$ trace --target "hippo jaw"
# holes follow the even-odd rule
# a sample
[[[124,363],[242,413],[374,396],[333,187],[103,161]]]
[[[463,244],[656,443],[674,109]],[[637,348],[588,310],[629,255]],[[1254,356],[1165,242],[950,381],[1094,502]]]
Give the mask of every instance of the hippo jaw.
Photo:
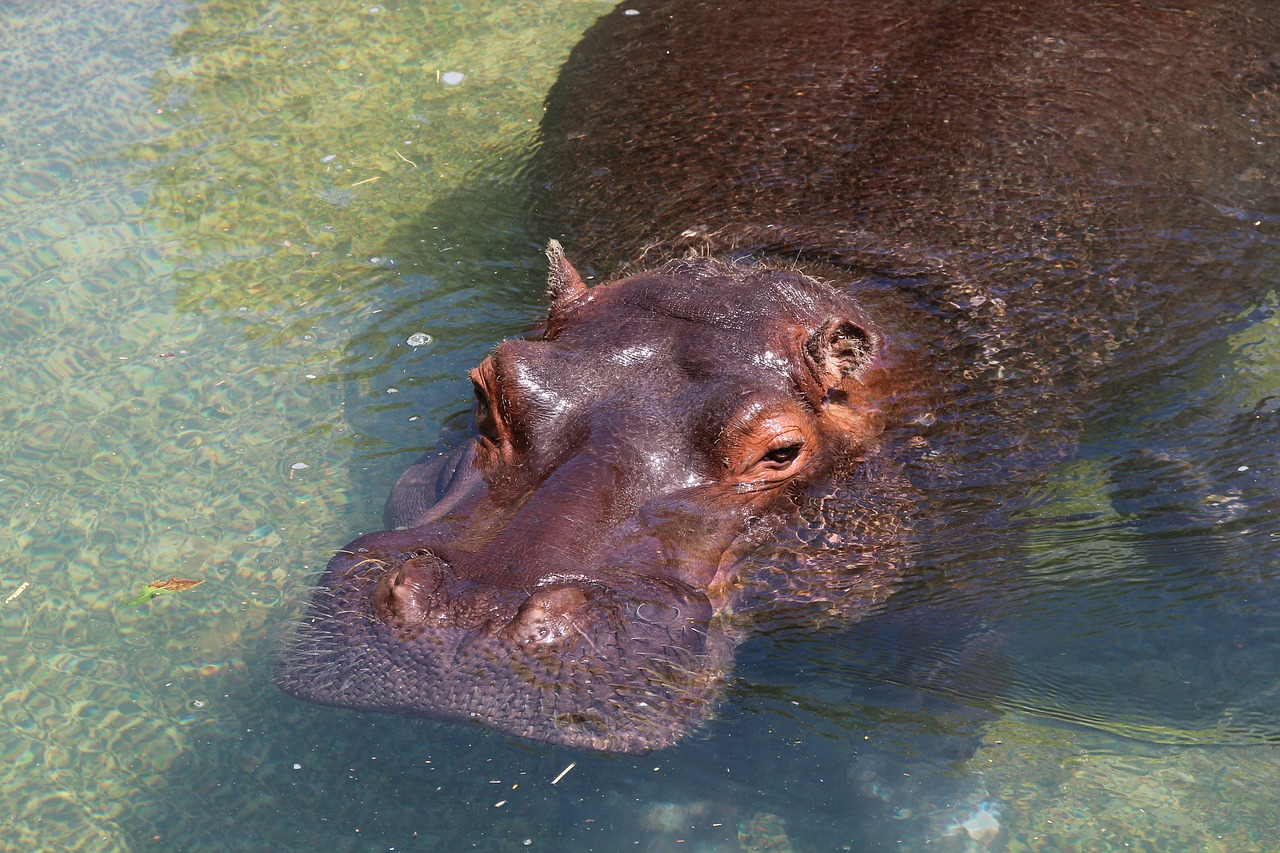
[[[736,558],[783,527],[813,483],[849,470],[874,448],[892,405],[895,368],[890,348],[862,311],[835,290],[795,272],[731,266],[708,259],[684,261],[589,290],[553,244],[548,331],[544,341],[505,341],[472,375],[477,397],[472,440],[452,456],[425,459],[406,472],[388,500],[389,529],[357,539],[332,559],[275,672],[286,692],[323,704],[476,721],[513,734],[575,747],[639,753],[670,745],[710,714],[730,665],[737,636],[725,626],[734,600]]]

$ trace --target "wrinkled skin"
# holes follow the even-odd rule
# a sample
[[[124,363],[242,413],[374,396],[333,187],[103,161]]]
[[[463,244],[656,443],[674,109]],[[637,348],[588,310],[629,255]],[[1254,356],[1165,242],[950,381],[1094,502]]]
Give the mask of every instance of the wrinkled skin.
[[[669,745],[708,715],[745,631],[794,605],[851,620],[876,609],[908,565],[909,522],[959,500],[975,524],[989,524],[1046,465],[1069,451],[1103,369],[1206,334],[1262,276],[1276,218],[1254,212],[1272,205],[1280,17],[1270,0],[1024,4],[1005,0],[824,3],[802,0],[729,11],[716,4],[654,0],[609,14],[585,37],[551,95],[535,172],[541,219],[609,280],[590,288],[553,242],[545,337],[503,343],[475,371],[474,433],[458,448],[425,456],[400,478],[387,505],[387,530],[360,537],[334,557],[275,674],[284,690],[319,703],[479,721],[510,733],[573,746],[637,752]]]

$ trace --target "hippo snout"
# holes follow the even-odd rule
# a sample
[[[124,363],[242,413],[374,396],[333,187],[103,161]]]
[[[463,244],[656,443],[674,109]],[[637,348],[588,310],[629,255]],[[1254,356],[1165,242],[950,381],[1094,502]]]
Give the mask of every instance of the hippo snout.
[[[423,536],[421,531],[396,531],[367,536],[332,559],[309,612],[296,629],[276,669],[276,681],[288,692],[311,701],[362,709],[475,721],[515,734],[568,745],[623,752],[642,752],[670,745],[709,713],[733,647],[713,623],[713,606],[703,593],[678,581],[620,573],[604,580],[566,574],[544,578],[530,590],[496,585],[468,575],[482,570],[420,548],[396,547]]]
[[[476,631],[492,636],[493,640],[530,653],[594,645],[591,638],[612,630],[657,637],[698,650],[714,610],[706,594],[676,579],[616,573],[606,583],[589,577],[553,576],[527,593],[474,580],[466,576],[485,572],[464,572],[435,553],[421,552],[398,562],[373,561],[386,566],[371,593],[371,608],[376,618],[402,641],[412,640],[427,631],[453,630]]]
[[[537,590],[512,608],[516,595],[510,590],[504,596],[496,589],[458,578],[441,558],[427,554],[406,561],[398,567],[387,570],[372,592],[372,609],[382,623],[398,632],[402,639],[409,639],[429,629],[480,629],[517,647],[530,649],[560,647],[581,634],[588,619],[591,597],[583,588],[568,586]]]

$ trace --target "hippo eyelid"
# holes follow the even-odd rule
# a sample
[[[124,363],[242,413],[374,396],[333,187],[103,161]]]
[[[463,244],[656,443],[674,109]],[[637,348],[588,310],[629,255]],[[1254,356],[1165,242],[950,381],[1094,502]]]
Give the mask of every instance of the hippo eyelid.
[[[502,438],[493,404],[481,382],[473,375],[472,380],[475,403],[473,418],[475,428],[481,439],[496,445],[501,443]]]
[[[769,423],[780,420],[785,421],[790,428],[776,429],[768,439],[768,444],[773,445],[779,437],[794,434],[797,439],[804,440],[808,431],[801,428],[800,424],[808,422],[809,416],[797,402],[787,397],[774,397],[770,395],[751,395],[746,398],[726,422],[721,434],[723,438],[731,439],[735,436],[757,436],[768,430]]]
[[[526,450],[518,419],[511,416],[511,405],[503,391],[507,385],[497,359],[491,355],[470,371],[476,402],[473,414],[474,424],[482,446],[498,451],[497,459],[508,464],[514,464],[520,452]]]

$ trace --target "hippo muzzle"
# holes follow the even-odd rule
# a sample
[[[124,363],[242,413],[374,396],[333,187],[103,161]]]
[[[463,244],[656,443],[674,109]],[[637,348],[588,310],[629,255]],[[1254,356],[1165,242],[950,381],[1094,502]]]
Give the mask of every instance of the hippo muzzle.
[[[416,546],[421,531],[408,530],[364,536],[330,563],[310,610],[296,632],[276,675],[282,687],[299,697],[326,704],[479,722],[513,734],[572,746],[636,753],[669,745],[708,713],[733,647],[722,632],[712,629],[713,608],[705,594],[677,581],[617,575],[607,584],[598,579],[557,577],[530,591],[461,579],[445,562]]]

